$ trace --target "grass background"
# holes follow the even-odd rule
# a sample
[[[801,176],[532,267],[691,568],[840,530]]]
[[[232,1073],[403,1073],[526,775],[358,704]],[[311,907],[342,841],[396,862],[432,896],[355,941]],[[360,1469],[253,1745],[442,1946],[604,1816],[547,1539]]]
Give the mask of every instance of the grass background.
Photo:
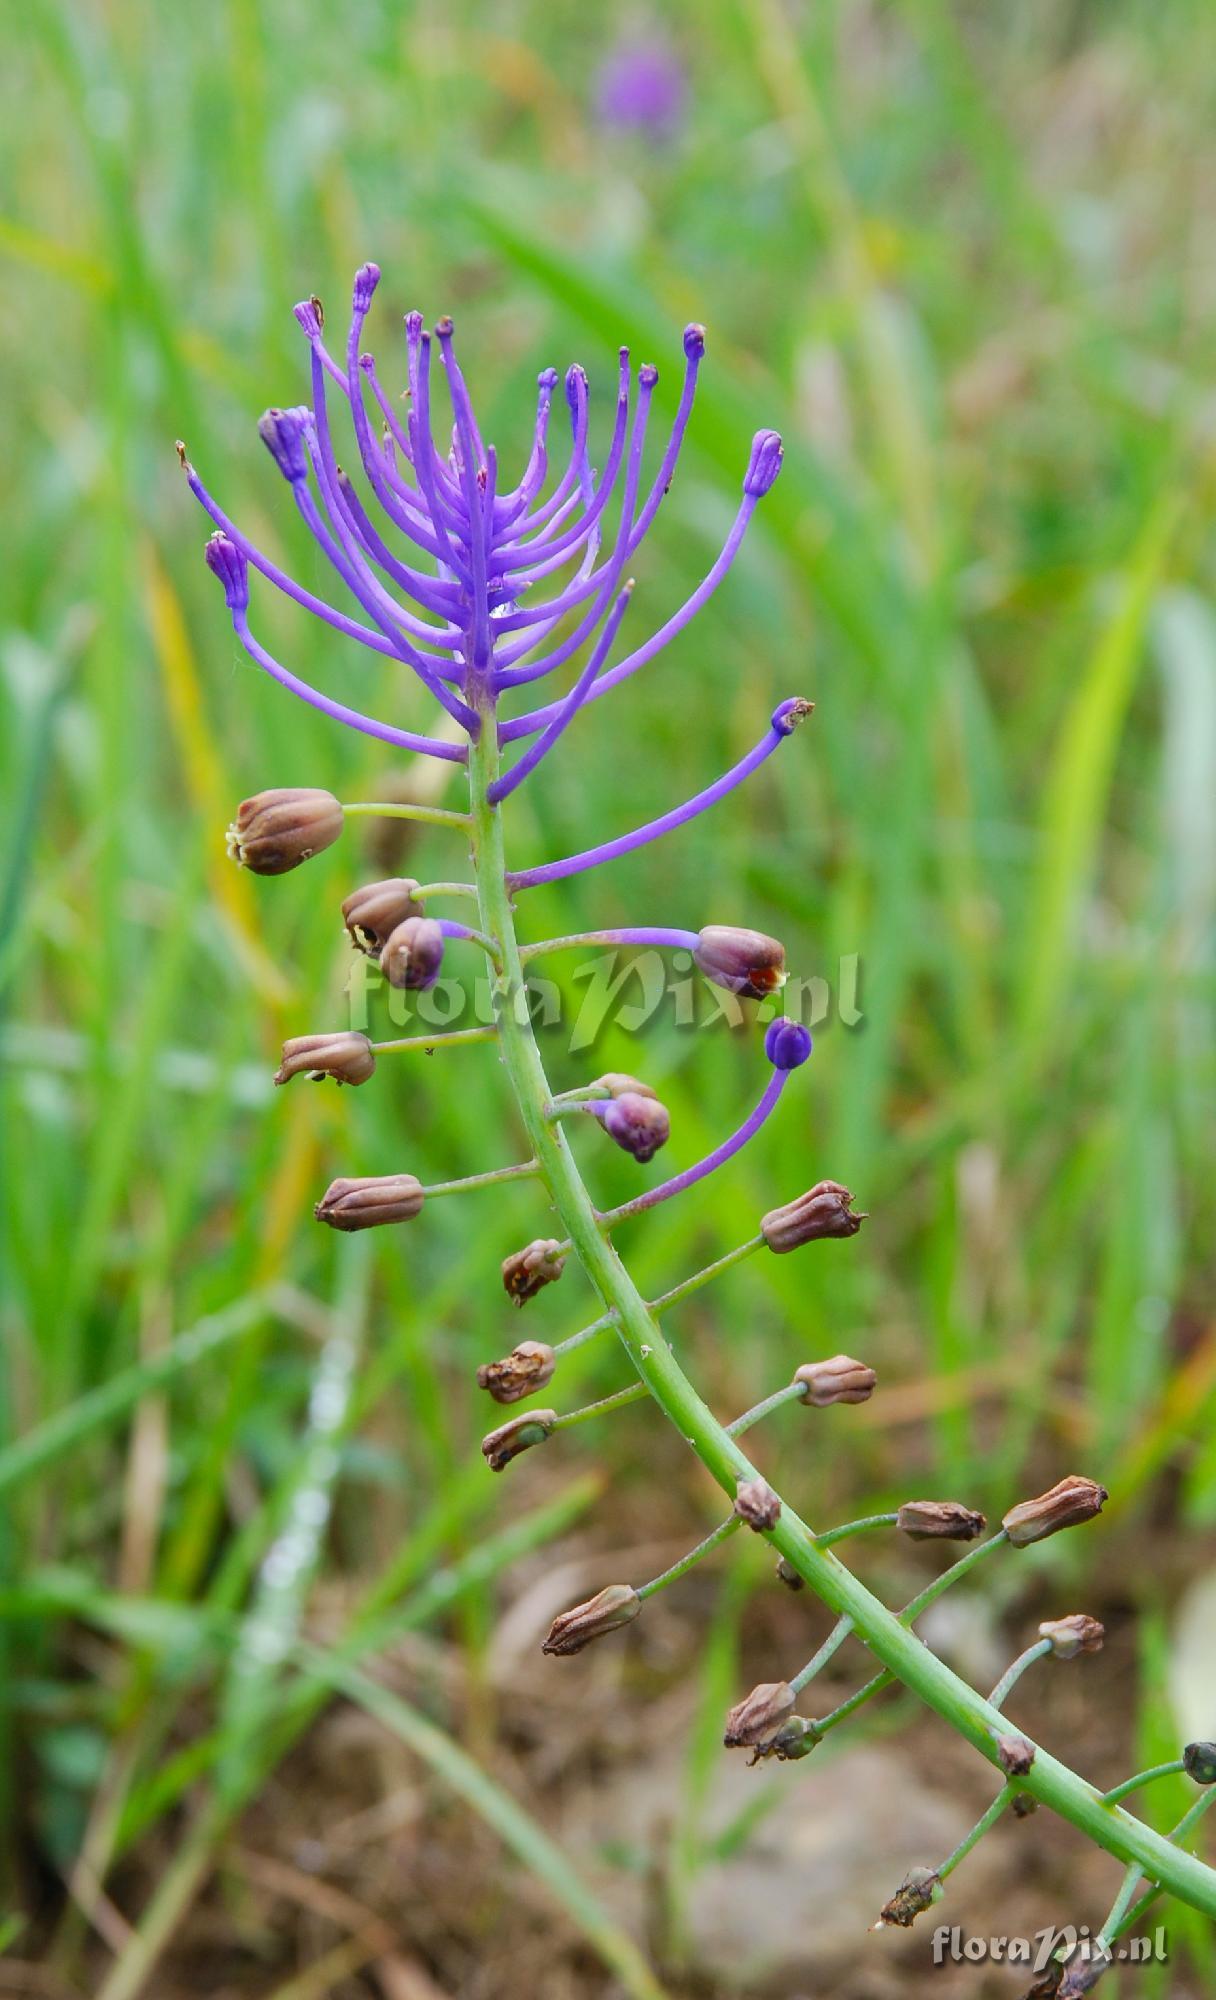
[[[527,1186],[435,1205],[408,1233],[345,1244],[314,1228],[309,1205],[335,1172],[407,1169],[437,1180],[515,1158],[518,1143],[491,1051],[388,1064],[358,1095],[268,1087],[279,1039],[345,1018],[337,902],[369,874],[454,872],[453,837],[352,834],[282,883],[236,875],[222,829],[243,794],[295,782],[368,798],[421,781],[289,701],[237,656],[172,448],[179,435],[230,511],[316,589],[325,582],[252,428],[263,406],[308,393],[292,300],[316,290],[340,319],[354,265],[373,255],[386,272],[372,326],[387,379],[401,310],[452,311],[483,421],[508,465],[526,449],[536,368],[581,358],[602,393],[619,340],[661,365],[660,408],[673,409],[682,323],[704,320],[710,347],[680,476],[636,566],[639,636],[683,601],[729,524],[752,430],[780,426],[787,462],[728,584],[689,634],[580,724],[513,812],[512,852],[529,860],[590,844],[695,791],[757,739],[776,698],[811,695],[816,718],[743,794],[666,843],[528,901],[533,930],[744,920],[782,936],[795,969],[830,981],[858,955],[863,1022],[825,1021],[805,1083],[743,1160],[630,1235],[638,1277],[658,1290],[750,1233],[763,1209],[824,1174],[847,1181],[873,1218],[855,1244],[740,1268],[680,1314],[682,1351],[717,1408],[741,1408],[815,1352],[862,1352],[884,1385],[867,1411],[773,1425],[768,1463],[820,1524],[933,1491],[996,1511],[1072,1468],[1100,1476],[1115,1496],[1100,1528],[992,1587],[999,1644],[1081,1592],[1115,1634],[1069,1723],[1078,1762],[1110,1780],[1204,1728],[1210,1627],[1192,1607],[1213,1555],[1212,954],[1216,874],[1216,611],[1212,602],[1213,14],[1197,1],[1017,8],[734,0],[661,12],[688,104],[664,141],[601,121],[595,79],[618,40],[660,29],[556,1],[429,7],[247,0],[196,10],[40,3],[10,18],[0,153],[6,517],[0,583],[4,1219],[0,1639],[4,1975],[13,1991],[362,1996],[761,1992],[766,1973],[700,1965],[684,1917],[698,1877],[749,1829],[703,1834],[722,1702],[813,1650],[814,1612],[774,1597],[757,1548],[682,1589],[654,1642],[632,1634],[612,1672],[536,1660],[551,1574],[593,1588],[712,1519],[704,1483],[640,1405],[490,1480],[475,1449],[488,1417],[471,1374],[521,1331],[556,1339],[592,1315],[576,1273],[509,1322],[496,1267],[539,1224]],[[656,1023],[645,1047],[613,1030],[593,1064],[642,1069],[671,1107],[677,1165],[713,1145],[756,1094],[755,1039]],[[686,1696],[668,1828],[649,1847],[570,1858],[561,1814],[615,1741],[638,1755],[674,1690]],[[387,666],[352,660],[263,588],[260,629],[298,672],[374,710],[423,719]],[[801,1968],[799,1991],[881,1992],[889,1941],[862,1937],[848,1972]],[[417,1806],[338,1864],[326,1830],[406,1788]],[[1037,1920],[1100,1916],[1059,1841]],[[562,1408],[619,1384],[613,1350],[596,1345],[553,1384]],[[1200,1928],[1177,1920],[1172,1992],[1213,1969]],[[612,1870],[658,1883],[641,1921],[617,1915]],[[864,1563],[895,1594],[924,1566],[874,1544]],[[372,1716],[357,1768],[325,1747],[354,1715]],[[588,1147],[598,1191],[621,1199],[637,1176]],[[1186,1793],[1165,1785],[1143,1809],[1169,1825]],[[784,1775],[816,1811],[817,1760]]]

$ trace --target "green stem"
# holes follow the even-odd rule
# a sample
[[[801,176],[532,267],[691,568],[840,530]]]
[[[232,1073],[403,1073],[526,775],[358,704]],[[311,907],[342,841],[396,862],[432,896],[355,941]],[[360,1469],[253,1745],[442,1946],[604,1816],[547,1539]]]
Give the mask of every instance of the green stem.
[[[469,767],[475,865],[482,927],[502,942],[504,976],[495,997],[503,1063],[530,1141],[562,1226],[606,1310],[615,1314],[619,1339],[656,1403],[732,1502],[739,1481],[759,1477],[757,1469],[689,1383],[598,1217],[560,1125],[552,1126],[546,1114],[553,1097],[526,1010],[513,1004],[523,987],[523,970],[507,883],[501,814],[486,797],[500,765],[492,710],[486,703],[478,740],[470,749]],[[786,1505],[766,1537],[831,1610],[851,1617],[858,1634],[881,1663],[993,1764],[999,1763],[995,1740],[1005,1727],[999,1712],[939,1659],[833,1553],[817,1546],[811,1530],[790,1505]],[[1216,1874],[1117,1807],[1106,1807],[1094,1786],[1040,1748],[1023,1787],[1105,1849],[1127,1861],[1138,1860],[1177,1895],[1210,1916],[1216,1916]]]
[[[569,1428],[641,1399],[648,1393],[644,1383],[636,1382],[608,1396],[574,1411],[559,1415],[549,1426],[551,1434]]]
[[[678,1302],[689,1296],[727,1269],[751,1254],[765,1242],[763,1236],[757,1235],[707,1266],[694,1273],[671,1289],[648,1303],[650,1312],[657,1318]],[[554,1347],[554,1354],[559,1355],[569,1352],[616,1324],[616,1312],[609,1312]]]
[[[792,1678],[789,1684],[796,1696],[812,1681],[846,1641],[853,1629],[851,1617],[846,1616],[839,1619],[821,1646],[799,1673]]]
[[[730,1422],[725,1428],[726,1435],[733,1439],[743,1434],[766,1416],[789,1403],[804,1400],[806,1392],[805,1385],[799,1381],[786,1385]]]
[[[448,809],[407,802],[394,803],[364,802],[343,803],[342,809],[345,816],[370,816],[409,820],[452,827],[468,832],[471,827],[470,815]]]
[[[1007,1785],[997,1795],[976,1824],[936,1871],[942,1882],[966,1857],[1012,1802],[1015,1792],[1015,1786]]]
[[[742,1525],[741,1517],[732,1515],[719,1525],[697,1545],[668,1569],[637,1589],[637,1596],[644,1600],[685,1573],[704,1557],[730,1538]]]
[[[1006,1699],[1025,1672],[1036,1662],[1052,1652],[1052,1643],[1050,1639],[1040,1639],[1021,1654],[1010,1666],[994,1688],[989,1698],[990,1707],[997,1710],[1002,1709]]]
[[[816,1538],[820,1549],[830,1547],[843,1540],[861,1532],[894,1526],[898,1519],[897,1513],[882,1513],[848,1522],[821,1534]]]
[[[470,899],[476,901],[479,894],[475,884],[457,881],[438,881],[417,886],[410,892],[413,900],[425,902],[428,898],[445,897]]]
[[[535,1159],[525,1162],[441,1183],[426,1186],[423,1191],[428,1200],[513,1180],[536,1177],[540,1170]]]
[[[372,1047],[376,1054],[404,1052],[420,1048],[429,1054],[437,1048],[445,1048],[458,1044],[475,1043],[496,1040],[499,1031],[493,1024],[471,1028],[451,1031],[441,1031],[433,1035],[420,1035],[373,1043]]]
[[[1148,1769],[1129,1778],[1103,1795],[1103,1802],[1108,1805],[1116,1804],[1125,1797],[1158,1778],[1183,1773],[1185,1766],[1183,1759],[1178,1758]]]
[[[1098,1935],[1098,1943],[1109,1946],[1148,1906],[1164,1888],[1177,1893],[1158,1867],[1143,1868],[1138,1859],[1129,1866],[1119,1893]],[[1166,1838],[1167,1845],[1179,1842],[1187,1835],[1216,1801],[1216,1788],[1210,1788],[1198,1797]],[[1152,1889],[1132,1907],[1132,1899],[1141,1876],[1147,1873],[1157,1878]]]

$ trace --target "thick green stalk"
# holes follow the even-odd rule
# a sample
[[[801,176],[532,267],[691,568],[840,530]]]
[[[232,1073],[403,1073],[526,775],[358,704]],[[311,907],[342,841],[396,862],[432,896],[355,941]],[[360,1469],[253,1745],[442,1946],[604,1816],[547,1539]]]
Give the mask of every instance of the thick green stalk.
[[[737,1483],[758,1476],[757,1469],[689,1383],[610,1239],[588,1194],[560,1124],[550,1123],[551,1092],[523,998],[523,971],[508,889],[501,812],[486,797],[500,764],[493,713],[486,708],[478,741],[470,748],[469,773],[475,871],[482,928],[501,944],[503,972],[496,998],[500,1052],[526,1131],[563,1229],[606,1309],[614,1313],[619,1338],[651,1396],[733,1502]],[[1009,1728],[1004,1717],[930,1651],[830,1550],[818,1546],[813,1531],[787,1504],[766,1537],[832,1611],[851,1617],[856,1632],[879,1662],[995,1765],[1000,1765],[995,1740]],[[1216,1917],[1216,1873],[1116,1806],[1107,1805],[1093,1786],[1041,1748],[1021,1786],[1101,1846],[1129,1863],[1134,1861],[1172,1893],[1211,1917]]]

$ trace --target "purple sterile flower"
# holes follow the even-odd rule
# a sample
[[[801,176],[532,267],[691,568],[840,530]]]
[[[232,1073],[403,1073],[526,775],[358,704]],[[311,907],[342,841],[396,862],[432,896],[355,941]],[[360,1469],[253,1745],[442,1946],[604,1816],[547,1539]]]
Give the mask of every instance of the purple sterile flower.
[[[782,1017],[771,1022],[765,1036],[765,1054],[777,1072],[787,1072],[799,1067],[808,1059],[813,1047],[811,1032],[798,1022]]]
[[[668,143],[678,132],[683,122],[687,98],[687,82],[684,66],[663,36],[655,30],[645,35],[633,35],[620,41],[603,63],[596,82],[596,106],[599,119],[605,126],[638,133],[658,143]]]

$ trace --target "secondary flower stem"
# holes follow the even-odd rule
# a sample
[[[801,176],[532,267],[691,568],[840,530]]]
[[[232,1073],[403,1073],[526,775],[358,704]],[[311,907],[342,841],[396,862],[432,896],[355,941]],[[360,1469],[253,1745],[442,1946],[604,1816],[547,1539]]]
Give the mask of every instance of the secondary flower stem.
[[[993,1690],[989,1698],[990,1705],[995,1709],[1001,1709],[1006,1699],[1022,1676],[1035,1663],[1052,1652],[1052,1640],[1044,1638],[1038,1641],[1027,1649],[1012,1663]]]
[[[818,1650],[801,1670],[791,1679],[789,1684],[796,1696],[812,1681],[846,1641],[853,1629],[853,1620],[847,1615],[840,1618]]]
[[[936,1871],[939,1879],[943,1881],[968,1855],[987,1831],[992,1827],[1012,1802],[1016,1789],[1013,1785],[1006,1785],[997,1795],[976,1824]]]
[[[694,950],[698,942],[698,933],[670,927],[628,927],[612,930],[590,931],[542,940],[519,947],[520,962],[526,963],[537,957],[577,946],[610,946],[631,945]]]
[[[860,1518],[819,1534],[817,1540],[820,1548],[826,1548],[856,1534],[870,1530],[895,1526],[898,1520],[898,1514],[891,1512]]]
[[[804,1400],[806,1391],[804,1383],[794,1382],[783,1387],[733,1420],[725,1427],[728,1435],[733,1438],[739,1437],[769,1414],[791,1402]]]
[[[371,816],[411,820],[431,824],[449,826],[466,831],[471,830],[472,821],[469,814],[452,810],[408,802],[354,802],[343,804],[343,813],[348,816]]]
[[[491,1170],[478,1174],[424,1187],[423,1192],[427,1199],[463,1192],[511,1180],[537,1177],[540,1171],[537,1160],[526,1162]]]
[[[1185,1770],[1184,1760],[1178,1758],[1148,1769],[1129,1778],[1103,1796],[1103,1802],[1109,1805],[1118,1803],[1125,1797],[1158,1778],[1181,1773]]]
[[[548,1426],[551,1432],[567,1429],[644,1398],[648,1392],[644,1383],[636,1382],[608,1396],[574,1411],[559,1416]]]
[[[684,1574],[705,1556],[722,1544],[742,1525],[741,1517],[732,1514],[697,1545],[667,1570],[647,1583],[637,1587],[637,1596],[643,1600]]]
[[[413,900],[425,902],[429,898],[445,897],[477,899],[478,892],[475,884],[455,881],[440,881],[421,885],[410,891]]]
[[[1098,1944],[1110,1945],[1136,1918],[1163,1889],[1172,1886],[1163,1877],[1160,1870],[1142,1868],[1138,1860],[1129,1866],[1118,1896],[1102,1926],[1097,1939]],[[1216,1787],[1204,1791],[1192,1804],[1166,1838],[1168,1844],[1172,1845],[1183,1840],[1216,1801]],[[1156,1885],[1132,1908],[1132,1899],[1141,1876],[1146,1873],[1157,1874]]]
[[[372,1046],[377,1055],[423,1049],[429,1054],[437,1048],[444,1048],[455,1045],[497,1040],[499,1031],[496,1025],[489,1024],[472,1028],[450,1031],[442,1031],[434,1035],[421,1035],[374,1043]]]
[[[765,1239],[758,1235],[693,1274],[665,1293],[648,1302],[651,1313],[657,1318],[676,1303],[691,1295],[724,1271],[762,1247]],[[554,1347],[555,1356],[567,1353],[616,1324],[616,1313],[607,1313]]]

